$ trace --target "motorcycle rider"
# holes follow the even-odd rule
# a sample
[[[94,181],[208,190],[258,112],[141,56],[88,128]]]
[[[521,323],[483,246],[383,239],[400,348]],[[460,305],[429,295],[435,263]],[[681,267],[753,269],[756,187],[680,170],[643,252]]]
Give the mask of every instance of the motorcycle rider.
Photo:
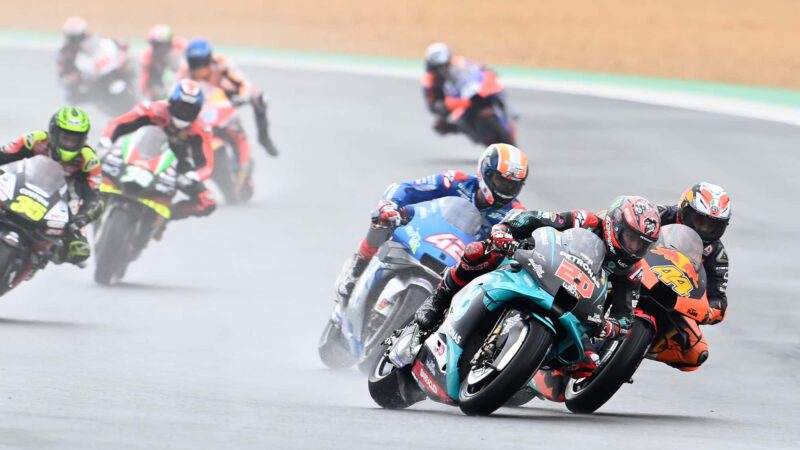
[[[197,81],[204,81],[222,89],[234,105],[248,103],[253,107],[257,128],[259,142],[269,155],[277,157],[278,151],[268,134],[267,106],[263,93],[245,79],[228,61],[225,57],[213,54],[211,45],[208,41],[201,39],[192,39],[186,49],[186,60],[189,67],[182,70],[181,75]],[[226,130],[230,137],[235,143],[240,154],[240,161],[250,161],[249,154],[249,144],[241,126],[233,126]]]
[[[92,54],[101,41],[110,39],[88,34],[88,25],[85,19],[75,16],[67,19],[64,23],[62,29],[65,40],[57,55],[57,69],[59,81],[67,92],[67,99],[69,103],[78,103],[84,100],[86,92],[82,91],[84,81],[82,72],[76,65],[76,59],[80,53]],[[127,52],[127,47],[112,39],[116,46]],[[128,70],[126,66],[120,70]]]
[[[475,130],[474,119],[470,106],[474,106],[473,100],[459,97],[460,86],[472,79],[477,78],[476,73],[482,78],[497,79],[497,74],[486,66],[472,61],[460,56],[453,56],[451,49],[444,43],[438,42],[427,47],[425,57],[425,73],[421,81],[425,102],[430,112],[436,116],[433,127],[436,132],[442,135],[462,131],[478,143],[480,139]]]
[[[130,111],[110,121],[105,128],[101,142],[102,147],[110,148],[113,142],[122,136],[129,134],[146,125],[153,125],[161,127],[167,135],[170,147],[178,159],[178,188],[191,198],[173,204],[172,221],[194,216],[205,216],[210,214],[216,209],[216,203],[212,197],[212,193],[205,185],[203,181],[209,177],[213,169],[213,152],[211,148],[212,133],[199,116],[204,100],[204,96],[198,84],[191,80],[185,79],[178,82],[167,100],[155,101],[142,101]]]
[[[185,39],[175,36],[171,28],[167,25],[160,24],[152,27],[148,33],[148,41],[149,45],[142,53],[140,57],[140,90],[145,97],[152,100],[157,100],[165,97],[170,86],[165,84],[164,76],[168,71],[177,76],[184,64],[183,57],[187,44]]]
[[[98,189],[101,182],[101,174],[100,161],[94,150],[86,144],[90,127],[89,115],[77,107],[61,107],[51,118],[47,131],[35,131],[21,136],[0,148],[0,166],[37,155],[47,156],[60,164],[66,173],[71,193],[76,194],[79,205],[77,212],[71,207],[71,216],[65,234],[65,245],[57,252],[50,257],[55,263],[68,262],[79,266],[90,257],[90,247],[82,229],[89,223],[98,218],[102,210],[102,205]]]
[[[448,196],[459,196],[472,202],[484,217],[484,224],[481,229],[481,234],[484,239],[493,225],[498,223],[510,210],[525,209],[517,198],[528,176],[528,158],[524,152],[510,144],[493,144],[486,149],[478,161],[478,170],[476,175],[469,175],[460,171],[452,170],[412,181],[392,184],[387,189],[371,216],[371,225],[366,236],[361,241],[358,251],[352,258],[349,266],[337,282],[337,301],[347,302],[357,281],[380,246],[390,238],[395,228],[411,220],[411,210],[405,207],[418,203]]]
[[[644,198],[636,196],[619,196],[612,204],[609,210],[597,214],[581,209],[563,212],[523,211],[511,211],[499,224],[494,226],[488,239],[468,245],[458,265],[449,269],[432,295],[420,306],[415,315],[414,323],[409,331],[415,333],[411,348],[416,348],[423,339],[438,326],[451,302],[453,296],[464,286],[474,279],[497,268],[507,255],[513,253],[515,241],[528,238],[537,228],[549,226],[561,231],[579,227],[591,230],[605,242],[607,252],[603,264],[613,288],[606,305],[610,310],[610,316],[602,323],[595,323],[595,336],[611,339],[626,334],[632,325],[633,315],[632,303],[638,299],[642,277],[641,260],[653,243],[657,240],[660,230],[660,219],[657,208]],[[588,346],[584,360],[566,369],[575,377],[589,377],[596,366],[598,355]],[[410,360],[406,354],[403,360]]]
[[[709,303],[710,311],[702,324],[714,325],[724,320],[727,308],[727,297],[726,292],[728,279],[729,265],[728,255],[721,239],[729,223],[731,215],[730,197],[722,187],[706,182],[700,182],[688,188],[681,197],[677,205],[658,205],[661,221],[664,225],[677,223],[687,225],[698,233],[704,244],[703,264],[707,277],[706,293]],[[708,345],[703,337],[684,330],[684,334],[691,342],[688,350],[684,350],[680,343],[670,341],[666,343],[667,348],[657,354],[656,359],[667,363],[683,371],[697,370],[708,357]]]

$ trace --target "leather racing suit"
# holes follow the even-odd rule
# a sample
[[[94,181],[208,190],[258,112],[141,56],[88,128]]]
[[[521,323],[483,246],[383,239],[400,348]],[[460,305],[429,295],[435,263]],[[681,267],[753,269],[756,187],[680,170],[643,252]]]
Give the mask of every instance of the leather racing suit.
[[[179,175],[178,188],[190,197],[173,205],[173,221],[191,216],[205,216],[211,214],[216,207],[216,203],[212,198],[212,194],[203,181],[209,178],[213,170],[213,151],[211,147],[212,133],[199,116],[187,129],[178,129],[171,124],[167,101],[142,101],[130,111],[110,121],[102,134],[113,142],[122,136],[129,134],[146,125],[153,125],[161,127],[167,135],[170,147],[178,159],[177,171]]]

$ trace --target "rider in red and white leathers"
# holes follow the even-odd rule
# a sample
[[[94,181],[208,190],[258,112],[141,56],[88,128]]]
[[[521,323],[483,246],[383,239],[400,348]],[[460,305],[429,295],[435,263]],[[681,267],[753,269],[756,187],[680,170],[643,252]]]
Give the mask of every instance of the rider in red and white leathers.
[[[191,216],[204,216],[213,212],[216,207],[216,203],[203,181],[208,179],[213,169],[213,151],[211,145],[212,136],[210,128],[198,116],[204,101],[203,93],[197,83],[191,80],[181,80],[175,87],[168,101],[142,101],[130,111],[112,120],[105,129],[101,141],[102,146],[108,146],[120,137],[133,132],[143,126],[152,125],[161,127],[168,137],[170,147],[178,159],[178,187],[191,198],[173,205],[173,221]]]

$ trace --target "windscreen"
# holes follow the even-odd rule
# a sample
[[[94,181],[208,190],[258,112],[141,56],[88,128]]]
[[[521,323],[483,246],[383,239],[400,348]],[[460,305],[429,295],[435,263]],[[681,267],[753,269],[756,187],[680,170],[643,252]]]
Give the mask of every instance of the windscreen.
[[[159,127],[153,126],[146,126],[136,131],[131,137],[132,144],[138,151],[142,158],[147,160],[155,158],[161,155],[164,151],[168,149],[166,145],[167,141],[167,137],[163,130]]]
[[[466,234],[470,236],[475,236],[479,232],[482,222],[482,217],[480,213],[471,202],[460,197],[444,197],[437,200],[442,216],[446,221]]]
[[[688,226],[680,224],[673,224],[662,227],[657,241],[655,247],[661,246],[678,251],[690,259],[695,270],[699,271],[702,262],[703,244],[698,234]]]
[[[579,228],[572,228],[564,231],[561,235],[562,246],[566,252],[586,262],[590,267],[592,273],[596,275],[600,273],[605,255],[605,247],[602,241],[595,234],[588,230]]]
[[[60,164],[45,156],[38,155],[29,159],[18,162],[17,164],[24,164],[24,173],[26,177],[26,183],[36,186],[47,193],[48,195],[52,195],[65,185],[65,174]]]

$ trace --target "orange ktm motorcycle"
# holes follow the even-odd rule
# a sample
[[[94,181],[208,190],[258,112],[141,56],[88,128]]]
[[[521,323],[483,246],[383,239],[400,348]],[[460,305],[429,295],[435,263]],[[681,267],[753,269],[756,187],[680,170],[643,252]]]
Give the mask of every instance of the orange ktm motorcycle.
[[[574,379],[557,371],[540,370],[512,403],[522,404],[534,395],[554,401],[564,402],[570,411],[578,413],[592,413],[609,400],[625,382],[632,382],[632,376],[644,358],[660,361],[683,370],[694,370],[708,357],[707,345],[698,327],[710,311],[706,293],[706,275],[702,265],[703,243],[695,231],[685,225],[675,224],[663,227],[658,240],[643,259],[641,296],[635,307],[635,320],[632,328],[624,340],[596,341],[596,349],[600,357],[600,363],[590,378]]]

